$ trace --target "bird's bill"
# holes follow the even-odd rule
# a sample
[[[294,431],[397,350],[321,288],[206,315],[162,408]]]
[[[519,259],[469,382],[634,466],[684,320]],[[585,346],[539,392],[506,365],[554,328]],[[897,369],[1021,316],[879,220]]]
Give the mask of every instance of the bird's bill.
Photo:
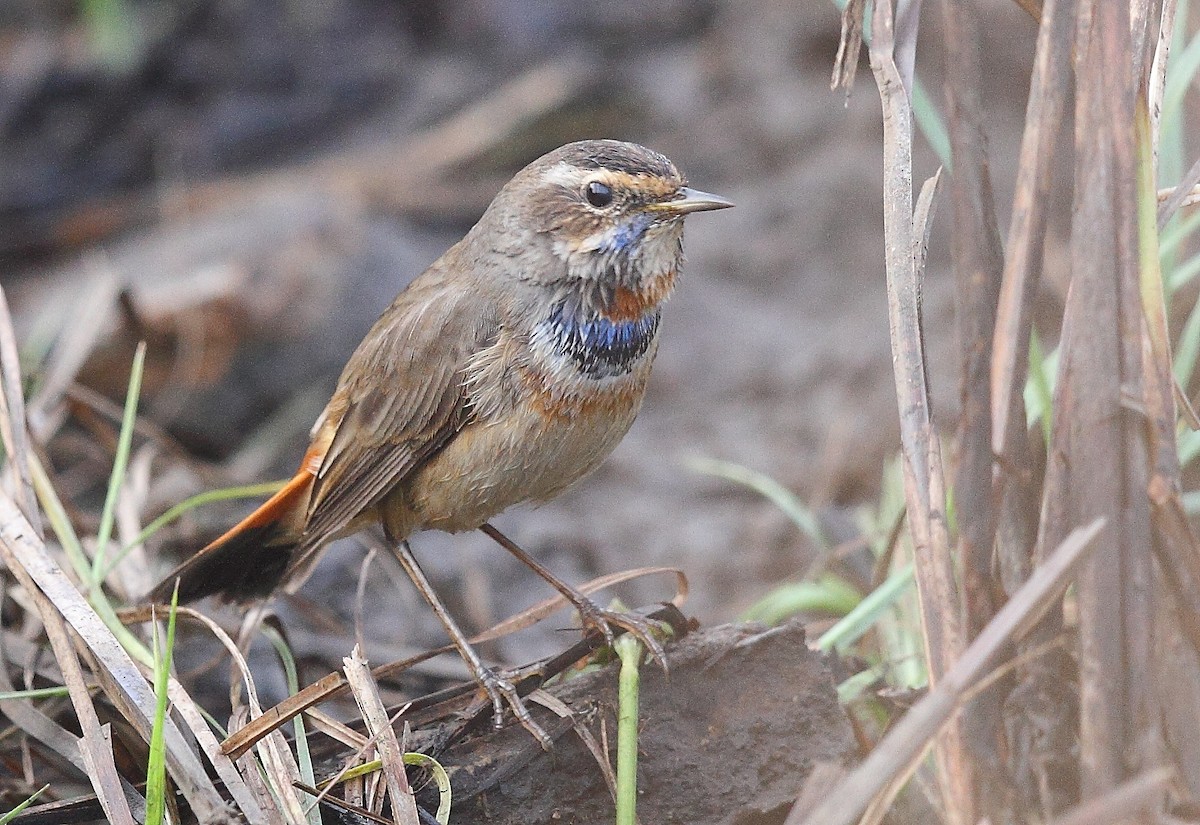
[[[674,215],[685,215],[693,212],[706,211],[728,208],[734,206],[733,202],[723,197],[701,191],[688,187],[682,187],[674,200],[655,203],[647,207],[655,211],[664,212]]]

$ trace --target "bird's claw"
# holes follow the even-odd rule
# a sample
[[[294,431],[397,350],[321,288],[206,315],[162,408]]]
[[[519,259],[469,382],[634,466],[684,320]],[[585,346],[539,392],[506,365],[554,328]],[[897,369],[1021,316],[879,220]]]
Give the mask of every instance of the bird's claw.
[[[554,741],[533,719],[513,683],[497,674],[489,668],[483,667],[475,674],[476,680],[486,693],[491,702],[493,710],[493,728],[500,729],[503,725],[503,713],[505,703],[509,706],[518,722],[537,740],[544,750],[550,750]]]
[[[619,628],[631,634],[648,650],[652,658],[658,663],[665,673],[670,673],[664,650],[655,633],[658,624],[637,615],[603,608],[585,597],[576,606],[583,629],[601,633],[607,646],[611,647],[614,640],[613,627]]]

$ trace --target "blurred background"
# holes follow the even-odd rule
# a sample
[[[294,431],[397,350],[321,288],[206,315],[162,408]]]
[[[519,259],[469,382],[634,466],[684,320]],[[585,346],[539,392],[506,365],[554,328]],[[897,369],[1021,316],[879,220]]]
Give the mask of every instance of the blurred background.
[[[72,424],[55,439],[51,458],[64,496],[78,502],[81,522],[98,509],[112,454],[105,398],[121,403],[136,340],[150,343],[138,453],[148,469],[144,521],[203,489],[290,476],[345,358],[393,295],[467,230],[513,171],[560,143],[589,136],[641,141],[671,157],[697,187],[730,197],[738,208],[689,220],[685,277],[665,314],[662,346],[642,414],[623,444],[595,474],[548,506],[511,510],[496,525],[571,582],[646,564],[680,567],[692,582],[686,610],[706,623],[735,619],[779,582],[798,579],[831,547],[852,580],[866,520],[877,509],[885,468],[898,443],[883,276],[880,105],[864,54],[853,95],[828,90],[841,13],[829,0],[620,0],[589,4],[555,0],[6,0],[0,7],[0,272],[30,372],[69,345],[86,354],[72,399]],[[539,580],[481,535],[422,534],[413,547],[466,625],[477,630],[550,594]],[[993,0],[985,30],[987,128],[1001,220],[1006,220],[1037,26],[1010,0]],[[350,615],[364,549],[352,540],[334,549],[298,597],[281,605],[309,651]],[[957,405],[946,207],[936,219],[924,304],[930,341],[938,416],[950,422]],[[403,645],[438,643],[441,631],[389,560],[378,560],[365,588],[368,604],[384,603],[368,654],[378,662]],[[249,508],[246,502],[196,510],[152,541],[146,585]],[[774,503],[740,483],[697,469],[703,458],[731,462],[779,483],[815,514],[826,549]],[[491,649],[501,659],[526,660],[562,643],[562,614]],[[941,107],[937,5],[927,4],[917,72],[936,109]],[[1047,239],[1046,318],[1057,317],[1061,230]],[[631,605],[668,599],[673,583],[659,576],[619,590]],[[916,150],[919,179],[937,170],[937,151],[923,141]]]

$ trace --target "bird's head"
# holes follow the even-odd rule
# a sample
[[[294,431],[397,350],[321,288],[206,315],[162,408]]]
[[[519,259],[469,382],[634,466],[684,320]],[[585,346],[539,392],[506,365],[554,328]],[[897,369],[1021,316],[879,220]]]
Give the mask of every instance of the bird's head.
[[[568,144],[543,156],[518,173],[494,201],[482,223],[495,226],[489,236],[502,239],[509,256],[531,255],[542,261],[542,265],[521,267],[521,277],[577,293],[590,308],[605,314],[634,315],[667,297],[682,261],[683,219],[690,213],[733,206],[727,199],[692,189],[669,158],[637,144],[610,140],[589,140]]]

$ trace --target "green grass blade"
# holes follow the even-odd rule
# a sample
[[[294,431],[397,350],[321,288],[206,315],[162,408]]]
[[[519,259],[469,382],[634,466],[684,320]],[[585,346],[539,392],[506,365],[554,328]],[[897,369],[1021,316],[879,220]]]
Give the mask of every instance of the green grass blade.
[[[825,632],[817,641],[816,649],[826,652],[835,650],[842,652],[868,632],[884,612],[891,608],[900,597],[914,582],[914,565],[910,563],[891,574],[882,584],[861,600],[857,606]]]
[[[952,159],[949,135],[943,119],[932,99],[927,95],[923,84],[914,75],[911,102],[914,120],[917,127],[935,153],[947,172],[952,172]]]
[[[51,785],[47,784],[40,788],[27,798],[11,810],[0,816],[0,825],[7,825],[19,815],[27,808],[35,802],[38,797],[48,789]]]
[[[821,549],[829,549],[830,543],[824,533],[814,512],[788,489],[768,475],[735,463],[704,457],[693,457],[685,461],[686,466],[693,471],[729,480],[753,490],[769,500],[785,513],[803,533],[807,536]]]
[[[260,630],[276,649],[284,669],[289,695],[294,695],[299,692],[298,675],[294,656],[287,643],[275,628],[264,624]],[[317,785],[302,714],[297,714],[293,720],[297,761],[301,780],[312,788]],[[321,816],[319,805],[307,807],[306,814],[308,825],[321,825]]]
[[[431,772],[438,787],[439,793],[439,805],[434,817],[440,825],[448,825],[451,810],[452,798],[450,779],[444,767],[434,758],[425,754],[416,752],[406,752],[403,756],[403,764],[423,767]]]
[[[880,679],[887,671],[887,664],[877,664],[858,673],[846,679],[837,686],[837,692],[839,704],[846,705],[856,700],[872,685]]]
[[[1200,300],[1194,305],[1180,333],[1176,346],[1173,366],[1176,379],[1182,388],[1188,386],[1194,371],[1197,359],[1200,355]]]
[[[1181,494],[1182,505],[1185,511],[1188,515],[1193,517],[1200,516],[1200,491],[1190,491]]]
[[[745,621],[759,621],[773,626],[799,613],[812,613],[836,616],[844,616],[855,608],[861,601],[861,594],[843,579],[830,573],[813,582],[804,581],[784,584],[774,588],[765,596],[749,608],[743,615]]]
[[[1149,113],[1144,98],[1138,98],[1136,115],[1137,153],[1137,207],[1139,290],[1145,323],[1154,360],[1165,368],[1171,356],[1171,351],[1163,276],[1160,261],[1159,235],[1157,225],[1157,202],[1153,168]]]
[[[146,789],[146,825],[162,825],[166,806],[166,766],[164,729],[168,703],[168,688],[174,648],[178,593],[177,588],[172,595],[168,616],[166,640],[162,650],[159,646],[157,631],[154,635],[154,684],[156,703],[149,748]]]
[[[642,654],[642,645],[630,634],[625,634],[614,640],[613,647],[621,661],[619,676],[616,785],[616,825],[636,825],[638,709],[640,680],[639,667]]]
[[[80,581],[89,581],[91,563],[85,553],[68,515],[44,467],[32,451],[29,457],[29,468],[35,493],[51,529],[65,553],[75,573]]]
[[[1200,431],[1185,430],[1178,436],[1177,443],[1177,447],[1178,457],[1181,467],[1185,467],[1191,463],[1200,453]]]
[[[130,452],[144,366],[146,347],[145,342],[140,342],[136,350],[128,384],[121,430],[97,536],[96,551],[93,559],[91,583],[95,590],[102,582],[101,573],[105,569],[104,556],[112,533],[116,505],[123,482]]]
[[[422,767],[431,772],[439,793],[439,804],[433,818],[441,825],[448,825],[452,806],[452,789],[448,772],[434,757],[418,752],[404,752],[402,759],[404,764]],[[338,784],[379,771],[382,767],[382,760],[376,759],[344,770],[331,780],[327,780],[315,786],[323,790],[332,784]]]
[[[153,668],[154,664],[153,654],[145,646],[124,624],[117,615],[102,589],[98,589],[89,594],[88,600],[97,614],[121,644],[132,657],[148,667]]]
[[[1200,253],[1189,258],[1182,263],[1171,267],[1167,279],[1167,285],[1172,293],[1191,282],[1200,271]],[[1195,214],[1200,215],[1200,210]]]
[[[122,73],[132,70],[137,64],[142,48],[141,26],[129,0],[81,0],[80,8],[84,30],[94,53],[106,69]]]
[[[69,689],[64,686],[51,687],[21,690],[5,691],[0,691],[0,701],[17,700],[32,700],[45,698],[64,697],[69,696]]]
[[[76,533],[51,481],[36,458],[31,453],[30,468],[35,492],[51,529],[67,556],[79,579],[84,582],[90,581],[91,567]],[[109,629],[131,655],[145,666],[153,668],[153,656],[119,619],[102,588],[91,588],[88,593],[88,600]]]
[[[1031,331],[1029,351],[1029,372],[1025,390],[1025,399],[1028,426],[1041,423],[1045,444],[1049,444],[1051,440],[1053,397],[1053,377],[1057,370],[1058,350],[1056,349],[1047,356],[1043,354],[1040,338],[1035,331]]]
[[[1159,186],[1172,186],[1179,182],[1185,172],[1187,161],[1185,146],[1185,135],[1187,128],[1181,110],[1164,108],[1160,119],[1158,181]],[[1175,23],[1170,52],[1172,56],[1167,67],[1168,79],[1178,73],[1178,57],[1187,47],[1191,26],[1188,19],[1188,0],[1179,0],[1176,7]]]
[[[1175,219],[1164,228],[1161,237],[1159,255],[1165,266],[1175,254],[1179,247],[1196,229],[1200,228],[1200,211],[1195,211],[1181,219]]]
[[[1173,51],[1164,90],[1162,108],[1164,120],[1170,114],[1172,118],[1179,117],[1183,111],[1182,105],[1185,96],[1200,66],[1200,34],[1196,34],[1181,52]],[[1187,29],[1181,22],[1177,15],[1177,29]]]

